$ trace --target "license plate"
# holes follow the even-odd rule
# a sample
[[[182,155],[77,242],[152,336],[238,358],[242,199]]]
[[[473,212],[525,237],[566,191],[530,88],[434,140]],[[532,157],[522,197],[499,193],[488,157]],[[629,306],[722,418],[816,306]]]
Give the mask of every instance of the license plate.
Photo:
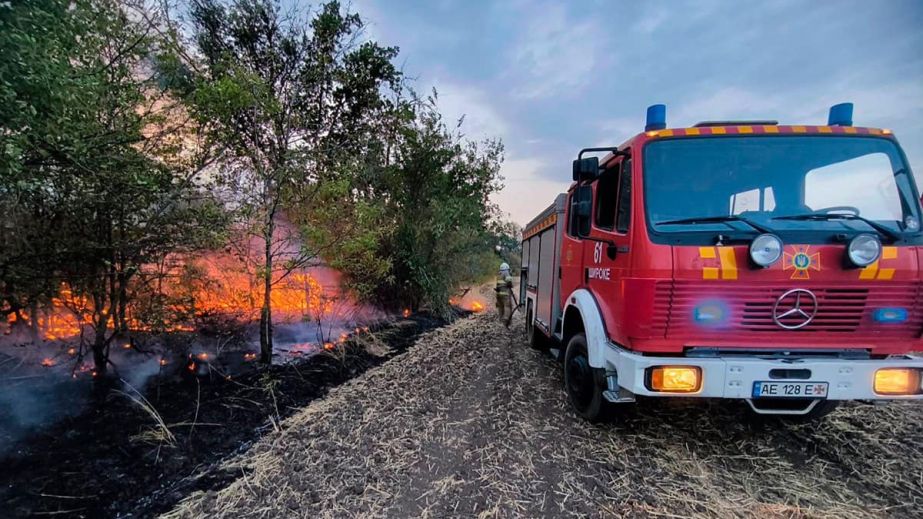
[[[828,382],[787,382],[765,381],[756,381],[753,385],[752,398],[826,398],[828,393]]]

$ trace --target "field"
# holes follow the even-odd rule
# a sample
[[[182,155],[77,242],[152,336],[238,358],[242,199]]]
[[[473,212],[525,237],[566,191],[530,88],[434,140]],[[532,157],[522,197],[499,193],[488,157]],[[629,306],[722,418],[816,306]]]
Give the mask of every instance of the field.
[[[410,351],[338,388],[285,421],[280,432],[271,434],[224,467],[238,478],[224,489],[193,494],[167,516],[267,517],[420,516],[430,517],[587,516],[841,517],[912,516],[923,510],[923,406],[916,404],[867,405],[858,403],[842,406],[820,423],[802,425],[750,420],[742,404],[686,400],[641,402],[611,424],[591,425],[580,420],[568,409],[559,364],[526,347],[518,318],[509,332],[484,312],[423,336]]]

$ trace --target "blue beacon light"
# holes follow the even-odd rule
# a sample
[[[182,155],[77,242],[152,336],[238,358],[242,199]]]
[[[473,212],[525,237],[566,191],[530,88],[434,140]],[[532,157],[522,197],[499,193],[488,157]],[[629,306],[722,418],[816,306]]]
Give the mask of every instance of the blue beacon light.
[[[728,311],[727,307],[722,301],[706,301],[694,308],[693,314],[693,318],[696,323],[702,326],[709,327],[721,326],[727,317]]]
[[[645,131],[661,130],[666,128],[666,106],[663,104],[656,104],[648,107],[647,110],[647,116],[646,120]]]
[[[888,324],[889,323],[901,323],[906,321],[908,317],[908,312],[906,308],[879,308],[873,314],[873,318],[876,322]]]
[[[852,126],[853,122],[853,110],[854,106],[853,103],[840,103],[831,107],[829,112],[828,121],[828,126]]]

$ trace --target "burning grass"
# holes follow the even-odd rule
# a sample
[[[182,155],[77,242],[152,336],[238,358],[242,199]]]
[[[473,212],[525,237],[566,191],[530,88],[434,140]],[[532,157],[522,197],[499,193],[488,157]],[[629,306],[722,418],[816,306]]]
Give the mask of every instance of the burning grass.
[[[846,405],[819,424],[798,425],[750,420],[740,404],[689,400],[647,401],[613,424],[594,426],[580,420],[567,408],[559,365],[527,348],[518,329],[508,332],[485,313],[423,337],[411,352],[337,389],[281,424],[281,430],[224,466],[239,478],[223,490],[193,495],[167,517],[273,517],[297,514],[318,517],[371,516],[603,516],[826,517],[911,516],[923,509],[923,485],[919,468],[923,460],[923,406],[918,404]]]

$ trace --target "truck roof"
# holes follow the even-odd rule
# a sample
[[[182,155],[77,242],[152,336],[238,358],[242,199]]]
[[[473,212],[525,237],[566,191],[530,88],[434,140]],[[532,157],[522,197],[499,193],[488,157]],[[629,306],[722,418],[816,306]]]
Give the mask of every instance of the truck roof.
[[[806,125],[753,124],[728,122],[723,125],[697,125],[693,127],[671,128],[642,132],[633,136],[619,146],[620,150],[628,149],[640,139],[647,140],[666,137],[704,136],[761,135],[794,134],[839,135],[873,135],[889,137],[893,136],[891,130],[878,128],[830,125],[824,126]],[[613,158],[613,154],[609,153],[600,159],[600,163],[603,167]]]

